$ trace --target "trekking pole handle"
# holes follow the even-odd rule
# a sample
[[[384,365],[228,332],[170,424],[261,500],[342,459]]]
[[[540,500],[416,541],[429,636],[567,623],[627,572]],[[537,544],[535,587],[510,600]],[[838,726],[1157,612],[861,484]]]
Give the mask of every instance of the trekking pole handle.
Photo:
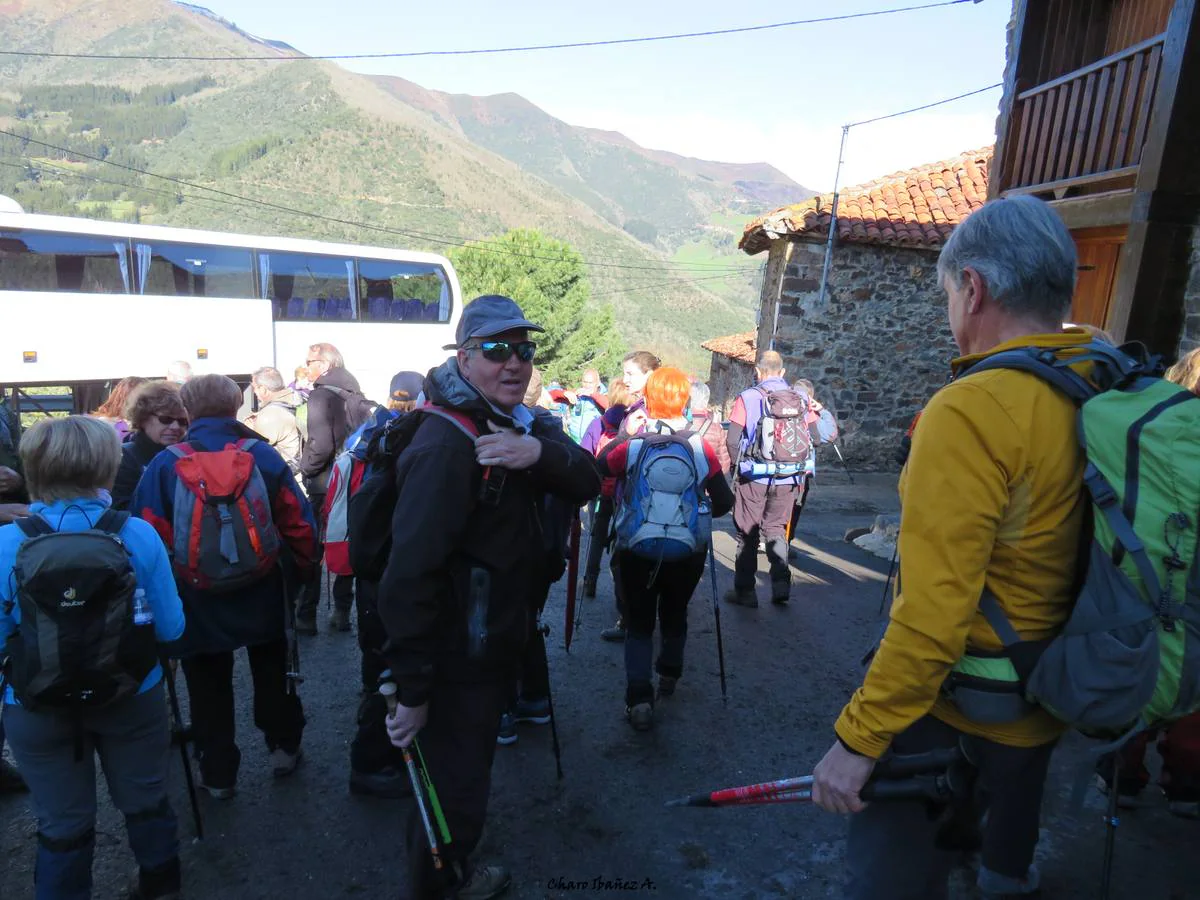
[[[871,781],[903,779],[909,776],[944,771],[962,759],[962,751],[957,747],[937,749],[918,754],[896,755],[882,759],[876,766],[871,776]]]

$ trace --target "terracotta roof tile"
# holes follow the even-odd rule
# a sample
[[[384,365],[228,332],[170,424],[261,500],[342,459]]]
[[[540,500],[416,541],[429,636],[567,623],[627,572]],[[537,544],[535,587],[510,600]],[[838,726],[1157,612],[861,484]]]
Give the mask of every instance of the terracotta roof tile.
[[[703,348],[737,361],[752,365],[756,363],[756,331],[742,333],[714,338],[702,344]]]
[[[986,201],[991,146],[895,174],[840,191],[838,214],[838,239],[842,241],[937,248],[943,244],[956,224]],[[776,210],[761,217],[748,225],[739,244],[739,248],[752,255],[769,248],[771,241],[780,238],[805,236],[822,241],[827,234],[831,217],[832,194],[825,194],[802,203]]]

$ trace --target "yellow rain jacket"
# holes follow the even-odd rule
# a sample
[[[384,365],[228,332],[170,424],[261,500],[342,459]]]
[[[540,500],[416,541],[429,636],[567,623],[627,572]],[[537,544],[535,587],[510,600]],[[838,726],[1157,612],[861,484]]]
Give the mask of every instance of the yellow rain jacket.
[[[836,733],[848,747],[875,759],[884,753],[896,735],[928,713],[964,732],[1020,748],[1054,741],[1067,727],[1040,709],[1012,724],[984,725],[968,721],[940,691],[944,679],[968,648],[996,652],[1004,646],[978,610],[983,587],[990,589],[1022,638],[1036,640],[1056,634],[1070,614],[1086,495],[1082,482],[1084,458],[1076,438],[1076,409],[1071,401],[1031,373],[1000,369],[967,375],[948,384],[932,398],[915,429],[910,457],[900,480],[902,515],[899,542],[900,570],[890,622],[866,677],[835,724]],[[1001,344],[986,353],[954,360],[955,372],[995,352],[1027,346],[1064,349],[1059,358],[1068,358],[1091,337],[1077,328],[1060,333],[1031,335]]]

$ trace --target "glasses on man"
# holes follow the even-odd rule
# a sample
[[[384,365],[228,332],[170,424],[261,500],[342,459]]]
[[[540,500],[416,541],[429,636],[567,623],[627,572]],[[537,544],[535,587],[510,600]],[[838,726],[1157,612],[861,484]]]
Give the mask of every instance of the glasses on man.
[[[515,353],[521,362],[531,362],[536,354],[537,344],[532,341],[511,342],[507,341],[483,341],[478,345],[481,355],[489,361],[500,363],[507,362]]]
[[[156,415],[155,417],[162,426],[169,426],[174,423],[186,429],[188,425],[188,419],[163,415]]]

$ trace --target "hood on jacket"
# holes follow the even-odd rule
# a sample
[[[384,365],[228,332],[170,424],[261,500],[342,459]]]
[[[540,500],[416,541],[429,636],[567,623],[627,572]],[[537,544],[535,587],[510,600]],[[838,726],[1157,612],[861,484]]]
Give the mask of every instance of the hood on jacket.
[[[456,358],[452,357],[440,366],[430,371],[426,378],[423,391],[427,402],[493,421],[498,425],[522,430],[521,424],[511,415],[503,412],[483,396],[460,372]]]
[[[335,387],[344,390],[361,392],[361,388],[355,377],[344,368],[339,367],[331,369],[316,380],[313,385],[314,389],[323,385]]]

